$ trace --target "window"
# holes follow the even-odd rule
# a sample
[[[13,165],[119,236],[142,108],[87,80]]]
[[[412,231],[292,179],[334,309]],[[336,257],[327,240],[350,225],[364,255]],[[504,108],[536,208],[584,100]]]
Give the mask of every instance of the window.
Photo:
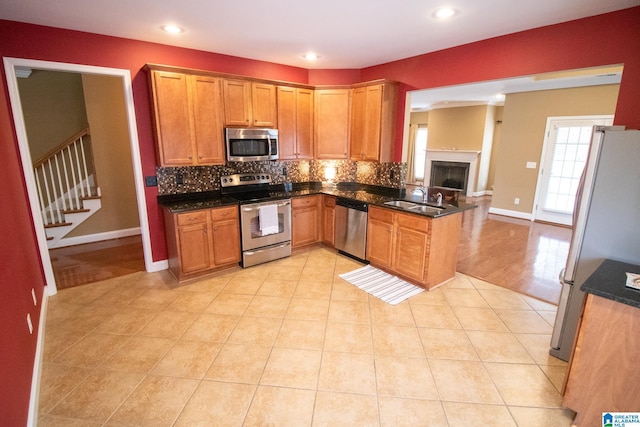
[[[426,163],[427,143],[428,131],[426,127],[421,127],[423,128],[418,128],[416,135],[415,148],[415,152],[413,161],[414,167],[414,177],[413,182],[420,181],[424,182],[425,178],[424,176]]]

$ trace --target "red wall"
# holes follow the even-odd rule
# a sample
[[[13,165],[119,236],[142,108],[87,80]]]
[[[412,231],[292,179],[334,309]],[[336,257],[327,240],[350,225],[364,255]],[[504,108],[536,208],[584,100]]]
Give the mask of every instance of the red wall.
[[[636,129],[640,127],[640,6],[625,10],[494,38],[402,60],[363,69],[361,74],[363,81],[385,78],[402,82],[411,90],[522,76],[540,73],[605,65],[624,64],[624,68],[614,123]],[[402,116],[397,122],[396,161],[400,160],[401,152]],[[402,110],[404,109],[404,99],[400,99]]]
[[[311,70],[180,48],[0,20],[0,56],[4,56],[128,69],[131,73],[143,171],[144,175],[155,175],[155,157],[146,74],[141,70],[146,63],[155,63],[311,84],[346,84],[382,78],[401,82],[401,95],[408,90],[457,84],[568,69],[621,63],[625,66],[615,118],[616,123],[640,129],[640,6],[627,10],[496,38],[359,70]],[[0,195],[0,350],[0,379],[0,412],[6,425],[24,425],[26,421],[37,330],[30,336],[26,328],[26,313],[30,312],[37,328],[39,307],[33,307],[30,294],[32,286],[41,300],[44,283],[34,233],[32,228],[4,75],[2,67],[3,82],[0,91],[0,157],[3,161],[0,173],[2,188]],[[167,258],[161,213],[156,200],[157,188],[148,188],[146,192],[153,256],[155,262]],[[400,159],[403,118],[399,115],[396,160]],[[404,96],[399,97],[399,111],[404,111]]]

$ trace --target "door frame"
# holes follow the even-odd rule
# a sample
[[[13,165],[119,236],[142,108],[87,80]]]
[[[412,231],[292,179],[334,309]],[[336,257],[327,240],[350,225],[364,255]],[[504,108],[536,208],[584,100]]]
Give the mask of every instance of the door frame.
[[[533,207],[531,216],[531,220],[535,221],[538,215],[538,211],[537,207],[543,196],[542,191],[542,187],[545,170],[549,168],[546,162],[547,155],[551,145],[550,142],[551,131],[550,126],[554,121],[605,120],[609,119],[613,122],[614,116],[613,114],[603,114],[599,115],[589,115],[567,116],[548,116],[546,122],[545,131],[542,149],[539,161],[539,167],[536,185]],[[556,223],[561,225],[565,225],[567,224]]]
[[[57,291],[55,279],[51,262],[43,220],[39,206],[39,202],[26,130],[16,75],[16,67],[86,74],[94,74],[118,77],[122,79],[127,119],[138,210],[146,272],[152,272],[167,269],[167,260],[154,262],[152,255],[149,225],[141,160],[130,70],[46,61],[5,57],[3,58],[9,95],[20,155],[34,229],[36,236],[48,295],[54,295]]]

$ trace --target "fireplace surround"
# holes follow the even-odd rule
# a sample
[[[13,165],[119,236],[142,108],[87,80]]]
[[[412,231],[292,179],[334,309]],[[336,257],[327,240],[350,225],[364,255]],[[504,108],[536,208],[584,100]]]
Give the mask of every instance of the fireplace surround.
[[[476,190],[476,185],[478,173],[478,166],[480,151],[460,150],[435,150],[427,149],[425,169],[425,177],[429,177],[429,182],[424,184],[428,186],[436,186],[437,184],[431,182],[433,170],[433,163],[436,162],[451,164],[460,163],[459,167],[467,168],[466,177],[466,183],[464,187],[464,194],[468,197],[473,197]],[[440,184],[439,186],[445,186]]]

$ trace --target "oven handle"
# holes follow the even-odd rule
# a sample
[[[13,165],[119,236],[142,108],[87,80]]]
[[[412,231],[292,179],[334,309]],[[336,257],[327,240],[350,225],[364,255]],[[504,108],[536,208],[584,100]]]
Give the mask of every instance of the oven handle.
[[[278,249],[283,248],[290,245],[290,242],[287,242],[277,246],[270,246],[269,248],[265,249],[258,250],[252,251],[245,251],[244,254],[249,256],[269,250],[274,249]]]
[[[256,210],[260,207],[258,206],[252,207],[248,207],[244,206],[242,209],[242,211],[248,212]],[[282,207],[290,204],[292,203],[288,200],[280,203],[278,203],[275,205],[278,207]],[[267,205],[270,203],[265,203],[267,204],[261,204],[261,206]]]

